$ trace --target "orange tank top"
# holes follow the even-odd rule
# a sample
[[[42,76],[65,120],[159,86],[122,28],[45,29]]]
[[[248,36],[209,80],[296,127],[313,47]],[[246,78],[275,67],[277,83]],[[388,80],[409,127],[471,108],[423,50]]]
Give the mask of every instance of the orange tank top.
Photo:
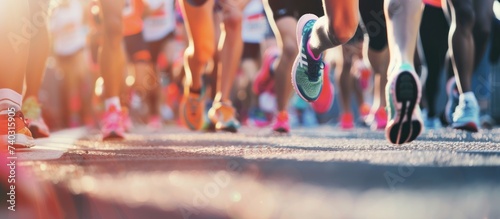
[[[128,36],[137,34],[141,32],[143,28],[143,21],[142,17],[144,10],[144,5],[143,0],[125,0],[125,6],[123,10],[123,32],[124,36]]]

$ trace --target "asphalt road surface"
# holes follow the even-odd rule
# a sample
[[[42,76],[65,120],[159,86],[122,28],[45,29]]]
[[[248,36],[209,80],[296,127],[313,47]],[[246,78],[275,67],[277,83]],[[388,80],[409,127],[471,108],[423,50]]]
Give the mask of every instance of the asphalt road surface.
[[[255,219],[362,218],[447,218],[460,219],[465,218],[500,219],[500,128],[473,134],[447,129],[426,131],[415,143],[398,146],[387,144],[383,133],[362,129],[343,131],[329,126],[294,130],[290,136],[271,135],[269,129],[244,128],[237,134],[192,132],[169,125],[159,132],[151,132],[144,128],[137,128],[122,141],[101,142],[99,133],[76,129],[54,133],[51,138],[39,140],[35,148],[18,150],[20,171],[16,212],[0,209],[0,218],[110,218],[220,218]]]

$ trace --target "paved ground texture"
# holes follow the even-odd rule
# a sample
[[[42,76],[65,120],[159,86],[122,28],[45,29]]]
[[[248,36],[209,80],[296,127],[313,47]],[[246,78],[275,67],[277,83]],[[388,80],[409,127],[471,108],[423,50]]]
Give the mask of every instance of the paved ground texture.
[[[102,142],[97,132],[81,130],[68,130],[56,133],[51,138],[38,141],[38,147],[18,151],[20,172],[16,212],[0,209],[0,218],[136,218],[229,218],[248,219],[363,218],[458,218],[500,219],[500,129],[473,134],[447,129],[428,131],[414,143],[401,146],[390,145],[384,139],[384,133],[360,129],[347,132],[329,126],[294,130],[290,136],[271,135],[269,129],[244,128],[237,134],[192,132],[171,126],[159,132],[151,132],[144,128],[138,128],[128,135],[124,141]]]

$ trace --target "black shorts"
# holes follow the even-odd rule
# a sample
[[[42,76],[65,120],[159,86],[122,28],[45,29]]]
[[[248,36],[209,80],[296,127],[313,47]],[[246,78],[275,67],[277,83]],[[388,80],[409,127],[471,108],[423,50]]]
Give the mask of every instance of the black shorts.
[[[125,47],[127,58],[129,61],[134,62],[147,61],[147,62],[151,61],[151,55],[148,49],[148,45],[144,40],[142,32],[140,33],[124,37]]]
[[[258,43],[244,43],[242,58],[243,59],[252,59],[259,60],[260,58],[260,50],[261,52],[260,44]]]
[[[273,19],[276,21],[284,17],[293,17],[299,19],[303,15],[309,13],[314,14],[319,17],[323,16],[324,12],[322,2],[322,0],[268,0],[269,7],[271,8],[273,15]]]
[[[347,42],[347,44],[351,44],[362,43],[364,39],[364,32],[360,25],[358,25],[357,29],[354,36]]]
[[[151,61],[152,59],[153,64],[156,64],[158,60],[158,58],[160,54],[164,48],[165,44],[169,38],[172,38],[174,33],[172,32],[162,38],[156,41],[151,42],[147,42],[149,51],[151,56]]]
[[[384,0],[360,0],[359,5],[360,14],[363,21],[364,27],[369,37],[369,48],[376,51],[380,51],[386,48],[388,44],[387,39],[387,28],[384,11]]]

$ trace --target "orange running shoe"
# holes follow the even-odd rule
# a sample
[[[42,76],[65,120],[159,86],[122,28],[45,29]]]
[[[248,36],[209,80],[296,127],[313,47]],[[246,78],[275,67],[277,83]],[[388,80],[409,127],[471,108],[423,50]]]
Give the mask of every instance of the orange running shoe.
[[[231,132],[235,133],[238,129],[241,126],[239,122],[236,118],[236,111],[232,105],[233,104],[229,103],[218,102],[213,104],[213,105],[208,112],[208,116],[210,120],[215,126],[216,130],[219,130]]]
[[[359,108],[359,112],[362,119],[363,120],[364,120],[369,116],[371,109],[371,107],[367,104],[366,103],[362,104]]]
[[[0,145],[6,145],[13,146],[16,148],[27,148],[35,146],[34,140],[32,134],[29,129],[23,114],[21,111],[16,112],[13,109],[8,111],[8,114],[0,115]]]
[[[194,130],[200,130],[203,128],[205,121],[204,117],[205,111],[205,104],[203,92],[202,90],[200,93],[194,93],[189,91],[189,88],[186,88],[184,93],[185,93],[183,98],[181,102],[180,109],[181,116],[184,121],[184,123],[189,129]]]

